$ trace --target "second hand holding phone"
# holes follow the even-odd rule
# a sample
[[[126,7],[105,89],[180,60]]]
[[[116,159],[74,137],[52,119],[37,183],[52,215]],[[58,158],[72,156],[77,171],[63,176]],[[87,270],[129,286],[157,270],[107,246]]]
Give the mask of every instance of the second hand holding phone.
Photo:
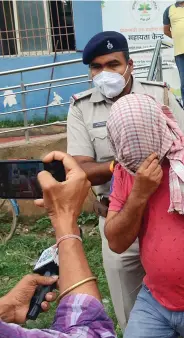
[[[35,273],[41,274],[41,275],[50,277],[51,276],[59,275],[59,268],[58,253],[58,249],[55,247],[57,246],[53,246],[49,248],[45,250],[44,250],[36,264],[36,265],[33,271]],[[41,304],[45,299],[46,294],[53,291],[53,289],[56,289],[56,283],[51,284],[53,285],[45,286],[38,286],[33,297],[31,301],[29,310],[27,314],[27,319],[34,320],[38,317],[39,313],[42,312],[41,305]]]

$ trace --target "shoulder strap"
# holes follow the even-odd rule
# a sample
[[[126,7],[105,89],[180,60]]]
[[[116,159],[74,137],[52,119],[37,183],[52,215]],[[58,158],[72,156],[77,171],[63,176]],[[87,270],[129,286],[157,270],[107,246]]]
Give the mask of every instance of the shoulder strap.
[[[90,88],[92,89],[89,89],[83,92],[81,92],[77,94],[72,95],[73,99],[76,101],[77,101],[84,98],[89,96],[93,93],[94,89],[95,88]]]
[[[169,92],[168,87],[165,86],[164,88],[164,92],[163,95],[164,95],[163,99],[164,105],[169,106]]]

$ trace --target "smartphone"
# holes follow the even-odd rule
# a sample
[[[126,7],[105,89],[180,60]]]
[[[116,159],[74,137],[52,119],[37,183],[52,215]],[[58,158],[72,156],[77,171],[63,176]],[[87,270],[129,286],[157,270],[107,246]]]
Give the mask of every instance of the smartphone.
[[[61,161],[55,161],[48,163],[44,163],[39,160],[9,160],[5,161],[0,161],[0,198],[7,199],[33,199],[42,198],[43,195],[42,190],[37,179],[38,172],[45,170],[51,173],[54,178],[58,181],[61,182],[66,179],[65,170],[63,165]]]

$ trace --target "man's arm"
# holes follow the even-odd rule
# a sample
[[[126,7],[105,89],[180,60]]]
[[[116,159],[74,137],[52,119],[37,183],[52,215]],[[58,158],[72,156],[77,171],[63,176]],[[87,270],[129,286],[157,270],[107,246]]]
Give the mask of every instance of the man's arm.
[[[67,152],[74,157],[83,170],[86,172],[88,178],[93,186],[103,184],[107,182],[111,179],[112,174],[109,169],[110,165],[110,162],[97,163],[95,160],[95,152],[93,144],[91,140],[87,129],[83,120],[82,113],[79,108],[74,105],[71,105],[69,110],[67,124]]]
[[[164,34],[169,37],[172,38],[171,25],[169,14],[170,6],[167,8],[166,9],[163,15],[163,26]]]
[[[135,178],[132,190],[123,208],[123,210],[118,213],[113,211],[109,211],[108,214],[105,226],[105,235],[108,241],[110,249],[115,252],[119,254],[127,250],[135,240],[139,233],[145,208],[150,197],[154,193],[158,187],[161,181],[162,177],[162,170],[157,159],[157,155],[154,153],[147,158],[140,167],[137,172]]]
[[[77,336],[76,337],[83,336],[83,332],[87,332],[90,337],[107,337],[115,338],[115,334],[112,322],[105,313],[104,309],[99,300],[101,299],[96,282],[93,280],[80,285],[69,292],[61,301],[58,307],[54,322],[50,331],[49,329],[41,331],[36,329],[28,330],[19,326],[4,323],[0,321],[0,337],[9,338],[17,338],[21,337],[28,338],[38,337],[47,338],[55,337],[56,338]],[[44,171],[39,174],[38,179],[43,191],[43,196],[44,200],[37,200],[35,204],[46,208],[54,228],[57,239],[69,234],[75,234],[79,235],[79,229],[77,225],[77,217],[81,211],[81,207],[88,192],[90,185],[84,173],[70,156],[59,152],[52,152],[44,158],[44,162],[50,163],[54,160],[58,160],[62,161],[67,173],[67,181],[63,182],[57,182],[48,172]],[[81,241],[71,238],[59,243],[59,284],[60,292],[63,293],[66,289],[87,278],[93,276],[89,267]],[[31,297],[27,297],[27,287],[24,291],[24,302],[28,302]],[[49,277],[52,283],[57,281],[53,277]],[[13,305],[10,297],[8,304]],[[18,292],[16,300],[20,297],[20,292]],[[38,278],[47,278],[40,275]],[[19,285],[19,291],[23,288]],[[21,313],[23,312],[21,307]]]
[[[111,180],[112,174],[109,168],[110,168],[110,165],[111,161],[101,163],[97,163],[93,158],[85,156],[74,156],[75,159],[83,170],[84,170],[88,178],[92,185],[93,186],[104,184]]]
[[[170,24],[168,25],[164,25],[164,34],[169,37],[172,38],[171,25]]]
[[[132,191],[122,211],[119,212],[109,211],[106,221],[105,228],[105,235],[108,241],[110,249],[116,253],[120,254],[128,249],[138,236],[145,208],[147,203],[147,199],[139,199]]]

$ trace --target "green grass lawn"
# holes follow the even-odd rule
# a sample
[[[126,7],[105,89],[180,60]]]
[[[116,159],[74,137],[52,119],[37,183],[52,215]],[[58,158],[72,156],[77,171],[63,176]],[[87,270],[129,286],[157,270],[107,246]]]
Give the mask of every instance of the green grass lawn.
[[[0,121],[0,128],[8,128],[23,127],[24,125],[24,121],[22,118],[20,119],[15,120],[17,121],[13,121],[9,119],[7,119]],[[67,114],[62,114],[62,116],[61,117],[56,115],[52,115],[54,114],[48,116],[46,123],[50,123],[58,121],[65,121],[67,118]],[[28,121],[28,125],[30,126],[31,124],[38,125],[43,124],[45,123],[44,118],[38,118],[35,116],[34,118]]]
[[[36,260],[44,249],[54,244],[55,242],[48,217],[45,217],[35,222],[31,222],[25,221],[20,224],[18,228],[17,234],[15,234],[12,240],[5,245],[0,244],[0,297],[6,293],[26,274],[31,272]],[[117,322],[112,305],[104,271],[102,266],[101,243],[99,232],[97,228],[90,237],[87,231],[84,237],[84,246],[89,263],[93,272],[98,278],[99,287],[105,307],[107,312],[114,322],[118,338],[122,337],[121,331]],[[25,324],[27,328],[48,328],[52,322],[56,305],[53,303],[51,311],[47,314],[41,314],[35,322],[29,321]],[[3,225],[1,222],[0,227]]]

